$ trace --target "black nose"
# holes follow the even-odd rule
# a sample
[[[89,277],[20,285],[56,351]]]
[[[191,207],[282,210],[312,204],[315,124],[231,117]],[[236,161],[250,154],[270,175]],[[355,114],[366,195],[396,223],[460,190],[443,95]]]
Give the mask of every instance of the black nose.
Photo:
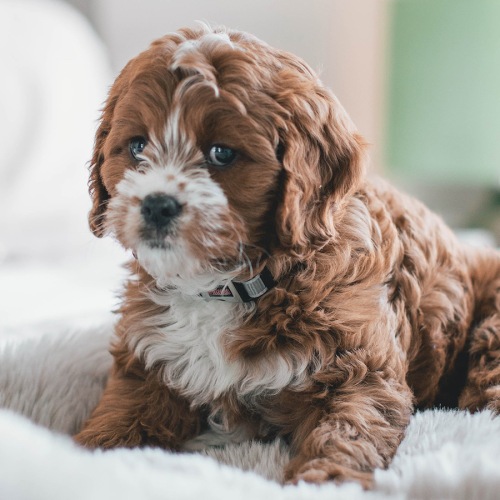
[[[158,229],[164,228],[175,218],[180,214],[182,208],[178,201],[174,197],[162,194],[152,194],[145,197],[142,203],[141,212],[145,223]]]

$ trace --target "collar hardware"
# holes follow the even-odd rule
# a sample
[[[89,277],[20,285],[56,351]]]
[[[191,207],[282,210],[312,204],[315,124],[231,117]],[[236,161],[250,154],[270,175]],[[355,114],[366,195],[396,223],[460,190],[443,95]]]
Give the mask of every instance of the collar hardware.
[[[200,296],[207,300],[218,300],[230,302],[242,302],[246,303],[254,301],[262,296],[277,284],[266,266],[261,273],[246,281],[238,282],[240,281],[229,280],[226,284],[221,285],[210,291],[200,293]]]

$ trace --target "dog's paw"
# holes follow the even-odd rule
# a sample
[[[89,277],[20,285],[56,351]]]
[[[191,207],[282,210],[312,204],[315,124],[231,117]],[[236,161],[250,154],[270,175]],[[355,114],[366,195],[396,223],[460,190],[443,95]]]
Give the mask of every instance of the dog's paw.
[[[311,469],[299,473],[294,476],[288,482],[292,484],[296,484],[301,481],[312,483],[320,484],[328,481],[331,479],[326,471],[322,470],[315,469]]]
[[[349,468],[323,458],[311,460],[298,467],[296,462],[291,462],[285,471],[286,484],[296,484],[301,481],[316,484],[320,484],[332,481],[339,483],[348,481],[359,482],[364,489],[369,489],[373,487],[373,472],[357,470]]]
[[[107,449],[121,447],[131,448],[141,446],[142,442],[141,437],[138,433],[131,432],[127,433],[108,432],[104,430],[88,428],[85,428],[77,434],[73,436],[73,441],[77,444],[88,449],[94,449],[98,448]]]

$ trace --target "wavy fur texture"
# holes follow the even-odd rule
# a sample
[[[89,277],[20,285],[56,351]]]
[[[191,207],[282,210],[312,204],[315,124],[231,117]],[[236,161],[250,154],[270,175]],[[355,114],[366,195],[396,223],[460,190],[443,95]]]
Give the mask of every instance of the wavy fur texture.
[[[125,289],[113,347],[114,367],[100,403],[75,439],[87,447],[103,447],[156,445],[176,450],[250,439],[270,440],[280,436],[290,444],[291,459],[285,470],[285,480],[314,482],[354,480],[370,488],[374,469],[387,467],[395,453],[414,409],[440,405],[470,409],[500,410],[500,258],[499,252],[462,247],[441,220],[418,202],[380,181],[365,176],[365,145],[337,100],[306,64],[294,55],[275,49],[245,33],[203,26],[196,29],[184,29],[158,40],[126,66],[111,89],[97,133],[89,186],[93,201],[89,224],[98,237],[109,232],[138,256],[130,265],[131,277]],[[267,265],[278,285],[252,305],[204,301],[197,293],[233,278],[248,279]],[[150,245],[141,209],[145,195],[159,193],[182,199],[182,210],[167,232]],[[206,159],[212,145],[223,145],[238,152],[229,168],[214,168]],[[148,142],[139,159],[132,158],[128,144],[138,135]]]

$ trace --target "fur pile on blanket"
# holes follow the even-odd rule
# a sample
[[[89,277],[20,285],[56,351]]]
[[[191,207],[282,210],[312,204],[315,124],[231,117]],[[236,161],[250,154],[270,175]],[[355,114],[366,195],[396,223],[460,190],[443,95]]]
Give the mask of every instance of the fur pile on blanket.
[[[375,490],[366,493],[356,484],[314,486],[306,484],[281,487],[282,469],[288,458],[287,446],[279,441],[269,444],[249,443],[210,450],[209,457],[196,454],[176,454],[160,449],[122,449],[93,452],[77,448],[69,436],[77,430],[98,400],[112,359],[107,351],[112,325],[109,321],[99,327],[83,328],[71,331],[61,326],[41,334],[25,336],[21,339],[7,338],[0,342],[0,445],[0,498],[12,500],[37,499],[142,499],[237,499],[271,498],[275,500],[337,498],[341,499],[450,498],[497,498],[500,490],[500,420],[487,411],[475,414],[438,410],[417,413],[413,418],[404,440],[389,469],[377,471]]]

